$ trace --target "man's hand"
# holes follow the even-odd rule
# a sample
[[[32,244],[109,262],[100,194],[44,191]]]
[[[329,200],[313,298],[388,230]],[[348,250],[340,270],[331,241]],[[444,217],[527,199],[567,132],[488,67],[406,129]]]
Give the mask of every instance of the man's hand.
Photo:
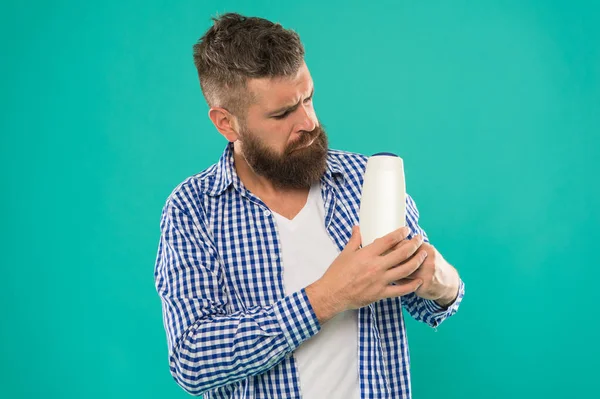
[[[428,255],[425,260],[416,271],[405,278],[397,281],[396,284],[404,284],[409,281],[417,279],[422,280],[423,284],[414,293],[422,298],[434,300],[441,306],[445,307],[454,302],[458,294],[459,284],[460,280],[457,270],[447,262],[434,246],[428,243],[423,243],[420,248],[426,251]]]
[[[423,242],[423,237],[417,236],[410,240],[405,239],[409,233],[408,227],[404,227],[377,239],[372,243],[362,248],[359,229],[356,225],[352,231],[352,235],[348,243],[321,278],[306,288],[306,293],[320,323],[323,323],[337,314],[346,310],[361,308],[381,299],[401,296],[416,291],[423,282],[420,278],[406,279],[417,271],[426,258],[427,254],[425,250],[419,248]]]

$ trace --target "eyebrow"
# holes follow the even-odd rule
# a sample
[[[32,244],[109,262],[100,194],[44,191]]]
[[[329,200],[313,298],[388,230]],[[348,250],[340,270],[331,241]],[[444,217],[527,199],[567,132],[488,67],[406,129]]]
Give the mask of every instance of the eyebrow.
[[[271,112],[267,113],[267,117],[278,116],[276,115],[282,114],[286,112],[292,112],[296,110],[300,103],[300,100],[299,102],[293,105],[289,106],[285,106]],[[314,85],[311,91],[311,94],[306,98],[310,98],[313,96],[314,92]]]

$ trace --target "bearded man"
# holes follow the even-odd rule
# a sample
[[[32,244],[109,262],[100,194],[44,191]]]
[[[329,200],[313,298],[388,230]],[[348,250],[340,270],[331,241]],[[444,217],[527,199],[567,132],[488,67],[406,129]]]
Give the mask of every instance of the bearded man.
[[[412,197],[406,195],[407,225],[361,248],[358,214],[367,156],[328,148],[327,134],[317,117],[313,103],[315,88],[304,58],[304,47],[296,33],[268,20],[230,13],[214,19],[214,23],[193,48],[201,88],[210,109],[209,117],[216,129],[228,142],[218,162],[179,184],[169,196],[162,211],[160,240],[154,273],[157,291],[161,299],[172,376],[187,392],[207,398],[411,398],[409,354],[402,308],[416,319],[434,327],[456,312],[464,294],[464,284],[458,273],[428,241],[426,233],[418,224],[419,213]]]

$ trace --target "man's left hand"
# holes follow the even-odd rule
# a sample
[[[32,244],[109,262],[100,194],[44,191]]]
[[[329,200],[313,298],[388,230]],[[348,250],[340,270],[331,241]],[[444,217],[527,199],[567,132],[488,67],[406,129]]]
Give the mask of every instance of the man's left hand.
[[[458,294],[460,279],[457,270],[445,260],[433,245],[423,242],[418,251],[425,250],[428,255],[418,269],[405,279],[422,279],[423,283],[415,292],[417,296],[427,299],[434,300],[441,306],[446,307],[454,302]]]

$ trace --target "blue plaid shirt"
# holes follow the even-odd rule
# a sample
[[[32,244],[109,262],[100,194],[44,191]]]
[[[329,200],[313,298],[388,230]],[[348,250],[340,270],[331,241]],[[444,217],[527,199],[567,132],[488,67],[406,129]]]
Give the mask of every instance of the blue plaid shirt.
[[[161,233],[154,274],[157,291],[162,301],[163,320],[167,335],[170,371],[178,384],[189,393],[210,398],[301,398],[300,387],[293,351],[306,340],[318,333],[321,328],[304,289],[286,295],[282,274],[284,270],[274,215],[263,202],[244,187],[235,171],[233,160],[233,147],[229,142],[219,161],[200,173],[188,178],[174,189],[163,208],[160,224]],[[358,310],[358,373],[362,398],[411,398],[408,345],[402,307],[414,318],[434,327],[456,312],[464,294],[464,285],[461,280],[458,299],[446,309],[413,293],[402,297],[382,300]],[[358,224],[359,203],[367,156],[330,149],[327,156],[327,168],[320,182],[325,208],[325,223],[328,234],[341,251],[349,240],[352,226]],[[411,197],[407,196],[407,223],[411,230],[409,238],[419,233],[427,237],[418,224],[418,211]]]

